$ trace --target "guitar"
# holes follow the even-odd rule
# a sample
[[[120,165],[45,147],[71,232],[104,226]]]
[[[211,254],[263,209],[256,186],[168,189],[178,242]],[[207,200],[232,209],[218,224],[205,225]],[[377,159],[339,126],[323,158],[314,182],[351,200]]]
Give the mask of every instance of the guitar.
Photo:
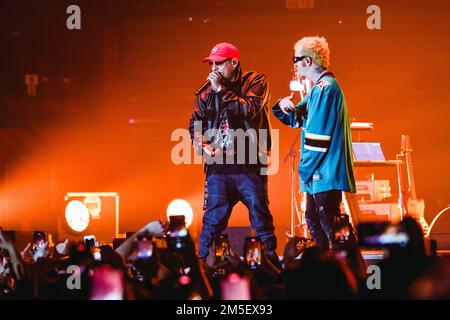
[[[411,147],[409,135],[402,134],[401,143],[401,154],[404,158],[406,163],[407,170],[408,184],[408,190],[402,195],[403,197],[406,215],[411,217],[415,219],[420,225],[424,234],[424,235],[428,235],[429,226],[424,217],[425,203],[423,199],[417,199],[415,184],[413,173],[411,153],[413,150]]]

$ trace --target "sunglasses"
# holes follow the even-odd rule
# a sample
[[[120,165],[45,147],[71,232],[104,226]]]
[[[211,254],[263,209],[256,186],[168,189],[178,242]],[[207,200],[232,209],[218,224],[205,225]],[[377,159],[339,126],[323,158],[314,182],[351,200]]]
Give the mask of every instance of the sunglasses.
[[[308,56],[304,56],[296,57],[298,56],[294,56],[293,55],[292,60],[294,64],[298,62],[300,62]]]

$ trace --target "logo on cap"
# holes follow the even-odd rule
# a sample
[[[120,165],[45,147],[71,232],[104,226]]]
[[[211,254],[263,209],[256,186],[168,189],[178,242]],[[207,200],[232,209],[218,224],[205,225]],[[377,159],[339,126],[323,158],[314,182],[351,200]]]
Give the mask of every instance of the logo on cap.
[[[218,48],[216,47],[214,47],[211,52],[212,53],[216,53],[218,50]]]

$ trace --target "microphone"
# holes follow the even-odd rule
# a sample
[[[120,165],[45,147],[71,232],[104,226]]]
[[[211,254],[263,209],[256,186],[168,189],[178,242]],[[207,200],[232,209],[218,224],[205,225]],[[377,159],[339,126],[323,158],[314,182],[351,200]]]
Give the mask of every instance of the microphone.
[[[203,84],[195,93],[196,96],[200,94],[202,92],[210,85],[210,81],[209,80]]]

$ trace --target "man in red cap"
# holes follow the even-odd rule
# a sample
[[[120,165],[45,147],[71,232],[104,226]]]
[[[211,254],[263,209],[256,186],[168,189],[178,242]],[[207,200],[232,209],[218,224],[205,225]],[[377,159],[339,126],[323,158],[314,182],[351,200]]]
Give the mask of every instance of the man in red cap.
[[[199,257],[203,258],[208,255],[215,235],[222,233],[226,228],[234,205],[240,200],[249,210],[251,224],[256,236],[262,240],[269,255],[274,256],[277,244],[274,232],[273,219],[268,206],[267,161],[271,146],[269,112],[270,89],[266,77],[257,71],[243,72],[240,65],[240,55],[238,49],[230,43],[219,43],[213,47],[209,56],[201,61],[210,63],[211,71],[207,78],[208,82],[196,94],[194,109],[190,121],[190,132],[196,151],[203,154],[205,161],[204,169],[206,174],[204,212],[202,230],[200,237]]]

